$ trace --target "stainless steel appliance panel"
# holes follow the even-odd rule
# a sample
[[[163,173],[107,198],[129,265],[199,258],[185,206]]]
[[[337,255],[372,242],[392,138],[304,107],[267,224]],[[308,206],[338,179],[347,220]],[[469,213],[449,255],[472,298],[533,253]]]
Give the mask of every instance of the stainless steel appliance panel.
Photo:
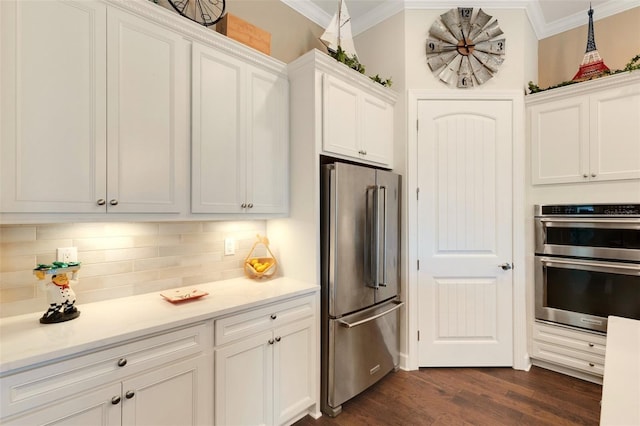
[[[617,262],[542,256],[535,256],[535,315],[537,319],[559,323],[606,333],[608,316],[612,315],[640,320],[640,263]]]
[[[404,303],[394,300],[346,317],[329,321],[329,349],[327,406],[323,410],[334,416],[339,413],[341,404],[358,394],[379,380],[398,365],[398,359],[399,337],[397,332],[399,321],[399,309]]]
[[[572,217],[537,217],[535,221],[535,250],[537,254],[621,260],[640,262],[640,218],[628,217],[613,218],[609,217],[596,218]]]
[[[374,304],[375,300],[372,278],[370,274],[373,254],[371,246],[373,223],[373,200],[376,183],[376,170],[342,163],[337,163],[326,168],[326,176],[325,188],[329,189],[328,209],[328,276],[328,312],[331,317],[339,316],[362,309]]]

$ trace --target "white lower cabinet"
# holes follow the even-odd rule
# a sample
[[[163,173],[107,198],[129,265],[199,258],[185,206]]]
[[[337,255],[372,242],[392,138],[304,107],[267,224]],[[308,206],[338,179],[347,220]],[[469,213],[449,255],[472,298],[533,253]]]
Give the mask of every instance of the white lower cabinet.
[[[533,324],[533,340],[531,358],[541,360],[556,365],[564,369],[572,370],[581,373],[586,373],[591,376],[602,377],[604,372],[604,363],[606,344],[606,336],[588,332],[584,332],[550,324],[537,323]]]
[[[2,378],[2,424],[11,425],[168,425],[212,425],[213,376],[212,330],[210,322],[147,338],[123,345],[17,373]]]
[[[215,425],[276,425],[289,424],[306,414],[316,401],[316,339],[313,298],[304,298],[232,316],[216,321],[216,343],[227,342],[233,336],[237,338],[215,350]],[[221,329],[230,331],[225,334]]]

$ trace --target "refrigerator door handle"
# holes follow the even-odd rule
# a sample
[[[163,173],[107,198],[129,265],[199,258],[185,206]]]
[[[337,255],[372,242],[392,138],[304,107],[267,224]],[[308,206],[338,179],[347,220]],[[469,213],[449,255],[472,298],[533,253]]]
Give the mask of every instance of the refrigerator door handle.
[[[374,288],[378,288],[378,280],[379,258],[378,250],[379,245],[378,214],[378,187],[373,185],[367,187],[366,208],[366,213],[367,217],[365,223],[366,231],[365,229],[364,260],[365,265],[364,270],[368,274],[365,278],[367,286]],[[372,198],[369,200],[370,194]]]
[[[395,306],[385,311],[364,319],[356,322],[350,323],[344,320],[338,320],[337,322],[343,327],[347,328],[351,328],[356,327],[369,322],[386,315],[398,309],[403,306],[404,306],[404,302],[398,301],[393,301]]]
[[[387,186],[379,186],[378,191],[382,190],[384,195],[382,201],[383,199],[382,221],[383,221],[382,228],[383,232],[382,253],[382,281],[378,281],[378,285],[385,287],[387,286],[387,221]],[[378,215],[378,220],[380,217]],[[380,263],[380,260],[377,262]]]

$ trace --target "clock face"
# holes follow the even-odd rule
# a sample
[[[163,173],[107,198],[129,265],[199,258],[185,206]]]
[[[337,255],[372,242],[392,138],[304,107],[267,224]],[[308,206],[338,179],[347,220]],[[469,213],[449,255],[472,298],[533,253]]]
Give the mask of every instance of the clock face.
[[[449,85],[461,88],[469,88],[482,84],[492,78],[504,60],[505,48],[505,38],[496,39],[504,32],[499,28],[497,20],[492,21],[492,17],[479,9],[459,7],[449,10],[434,22],[429,31],[429,37],[426,42],[427,62],[433,73],[441,80]]]

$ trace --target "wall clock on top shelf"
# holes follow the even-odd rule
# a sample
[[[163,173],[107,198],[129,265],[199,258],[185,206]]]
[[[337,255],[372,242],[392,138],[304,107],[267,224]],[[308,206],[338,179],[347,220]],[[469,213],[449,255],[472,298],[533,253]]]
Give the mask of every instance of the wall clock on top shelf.
[[[172,7],[181,15],[189,19],[205,26],[211,26],[221,19],[225,10],[225,0],[168,0]]]
[[[504,33],[499,27],[497,21],[480,9],[459,7],[454,8],[443,14],[434,22],[429,31],[429,37],[426,42],[427,62],[433,73],[446,84],[460,88],[469,88],[485,83],[497,72],[504,59],[506,38],[496,38]]]

